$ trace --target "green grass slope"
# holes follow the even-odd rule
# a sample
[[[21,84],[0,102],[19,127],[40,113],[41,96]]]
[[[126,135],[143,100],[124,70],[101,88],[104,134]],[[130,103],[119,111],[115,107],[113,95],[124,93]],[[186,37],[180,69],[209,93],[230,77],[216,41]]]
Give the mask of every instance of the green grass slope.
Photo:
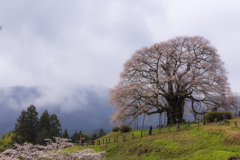
[[[232,156],[236,157],[240,156],[240,129],[234,127],[235,120],[240,126],[240,119],[239,118],[235,119],[229,120],[231,126],[208,124],[204,126],[193,123],[192,122],[189,129],[186,124],[180,126],[181,130],[179,131],[175,131],[176,127],[175,125],[170,128],[171,132],[169,132],[167,127],[161,129],[161,135],[158,129],[153,129],[153,135],[148,136],[148,130],[134,130],[130,132],[126,133],[116,132],[112,132],[103,137],[99,139],[101,143],[100,145],[88,145],[88,148],[91,148],[96,151],[100,151],[104,150],[107,152],[106,159],[112,160],[112,159],[116,160],[145,159],[157,160],[161,159],[178,160],[225,160]],[[70,153],[74,150],[81,150],[87,147],[87,146],[82,147],[77,145],[75,145],[67,149]],[[118,142],[114,142],[114,137],[118,136]],[[125,143],[123,141],[122,135],[125,135]],[[134,139],[132,139],[132,133],[134,133]],[[141,131],[143,136],[141,139]],[[108,143],[106,145],[106,138]],[[104,144],[102,143],[104,138]],[[110,144],[109,142],[110,137]]]

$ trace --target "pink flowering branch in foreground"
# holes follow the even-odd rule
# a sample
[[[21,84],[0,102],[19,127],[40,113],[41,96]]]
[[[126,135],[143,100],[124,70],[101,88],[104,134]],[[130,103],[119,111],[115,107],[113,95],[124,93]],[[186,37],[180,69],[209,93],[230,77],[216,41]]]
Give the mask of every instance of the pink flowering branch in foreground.
[[[55,143],[50,139],[45,139],[45,141],[48,141],[46,146],[27,144],[29,143],[24,143],[24,145],[22,145],[15,143],[14,144],[15,147],[12,149],[8,149],[0,154],[0,159],[3,160],[17,160],[21,157],[25,159],[37,160],[42,158],[54,160],[76,160],[80,159],[89,160],[99,160],[103,159],[106,152],[104,151],[100,152],[96,152],[93,150],[88,148],[84,150],[80,151],[75,151],[71,153],[70,153],[66,151],[62,151],[63,148],[69,147],[73,145],[73,143],[69,143],[70,139],[54,137],[56,141],[56,143]]]

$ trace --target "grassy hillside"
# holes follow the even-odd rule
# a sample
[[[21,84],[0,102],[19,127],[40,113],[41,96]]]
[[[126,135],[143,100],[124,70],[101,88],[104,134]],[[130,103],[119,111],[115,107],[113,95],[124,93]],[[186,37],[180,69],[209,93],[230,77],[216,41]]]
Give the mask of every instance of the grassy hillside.
[[[158,134],[159,129],[153,129],[153,135],[148,136],[148,130],[136,130],[124,134],[119,132],[115,133],[112,132],[105,136],[100,138],[101,145],[87,146],[97,151],[106,150],[107,154],[106,159],[122,159],[126,160],[133,159],[152,159],[150,160],[159,159],[164,159],[175,160],[179,159],[186,160],[225,160],[232,156],[240,156],[240,129],[234,127],[234,122],[236,121],[240,127],[240,118],[229,120],[231,126],[208,124],[205,126],[199,125],[198,127],[197,123],[192,123],[189,129],[186,124],[180,126],[182,130],[178,131],[175,131],[176,126],[171,126],[171,132],[168,132],[168,128],[164,128],[160,131],[165,133]],[[81,150],[87,147],[76,146],[66,149],[70,152],[74,150]],[[106,144],[106,140],[102,145],[102,139],[110,139],[111,143]],[[113,143],[113,137],[115,137],[118,136],[118,142]],[[122,135],[125,135],[126,142],[122,142]],[[141,132],[142,131],[143,138],[140,138]],[[132,133],[134,133],[134,139],[132,139]]]

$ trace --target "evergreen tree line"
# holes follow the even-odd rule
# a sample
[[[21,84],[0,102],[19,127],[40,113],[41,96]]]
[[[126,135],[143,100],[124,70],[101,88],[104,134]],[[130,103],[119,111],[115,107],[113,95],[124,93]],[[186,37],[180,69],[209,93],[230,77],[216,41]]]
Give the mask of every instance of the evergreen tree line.
[[[15,130],[8,133],[4,136],[3,134],[0,140],[0,152],[10,147],[15,142],[19,144],[23,144],[25,142],[29,142],[33,144],[47,145],[44,139],[49,138],[53,140],[53,141],[56,140],[52,137],[58,137],[72,139],[72,143],[79,142],[80,136],[84,137],[85,141],[86,141],[90,139],[96,139],[105,135],[106,135],[105,131],[102,129],[100,129],[99,134],[95,133],[90,137],[87,133],[83,134],[81,130],[78,132],[76,131],[70,138],[67,130],[66,128],[62,134],[61,125],[58,119],[56,114],[49,115],[48,111],[46,109],[43,113],[39,119],[38,116],[38,111],[37,113],[36,108],[34,105],[30,105],[27,109],[28,110],[23,110],[17,120],[17,122],[15,125]],[[1,148],[2,144],[9,144],[7,145],[3,145],[6,147]],[[12,138],[6,138],[10,136]],[[11,139],[11,142],[8,140]]]
[[[82,133],[81,129],[79,132],[75,131],[75,133],[69,138],[72,139],[72,143],[79,142],[80,136],[84,137],[85,141],[90,140],[88,139],[93,140],[94,140],[98,138],[102,137],[107,134],[105,132],[103,129],[100,129],[99,133],[97,134],[98,133],[93,133],[91,137],[87,134],[89,133],[82,134]],[[68,138],[68,136],[67,129],[65,129],[62,136],[64,138]]]
[[[51,117],[46,109],[40,117],[40,119],[38,119],[38,112],[36,111],[36,107],[33,105],[29,105],[31,106],[27,108],[27,111],[23,110],[20,115],[15,125],[15,129],[14,133],[16,134],[15,141],[16,142],[20,144],[24,143],[25,142],[29,142],[33,144],[36,144],[45,145],[45,143],[44,139],[47,138],[54,140],[53,136],[54,137],[59,137],[61,133],[60,134],[61,128],[60,130],[61,125],[58,119],[56,114],[52,114]]]

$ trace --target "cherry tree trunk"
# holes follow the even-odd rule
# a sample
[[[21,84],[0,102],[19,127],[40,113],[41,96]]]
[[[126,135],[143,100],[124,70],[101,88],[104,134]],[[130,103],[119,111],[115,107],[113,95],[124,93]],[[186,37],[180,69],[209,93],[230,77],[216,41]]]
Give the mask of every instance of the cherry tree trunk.
[[[172,100],[168,101],[167,117],[167,124],[176,124],[176,119],[180,120],[178,121],[181,122],[182,122],[183,118],[184,110],[184,103],[185,103],[183,98],[174,97]]]

